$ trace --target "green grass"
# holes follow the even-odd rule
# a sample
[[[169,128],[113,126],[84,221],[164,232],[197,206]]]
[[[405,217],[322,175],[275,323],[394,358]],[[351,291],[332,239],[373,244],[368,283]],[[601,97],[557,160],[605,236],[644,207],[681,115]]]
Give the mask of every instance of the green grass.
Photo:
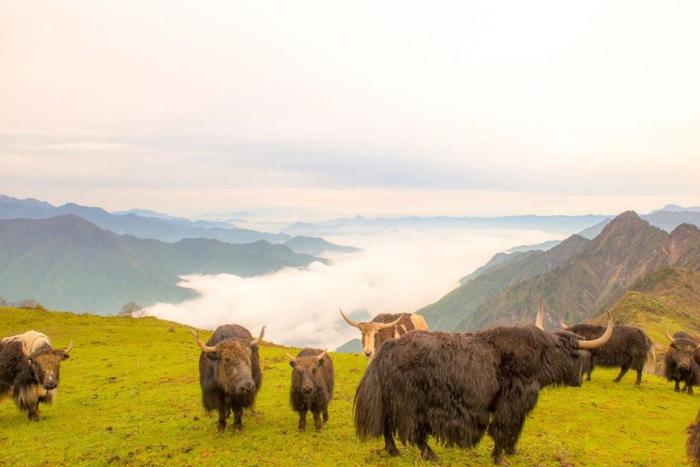
[[[34,329],[47,333],[58,348],[72,340],[76,343],[70,359],[62,364],[61,384],[55,405],[42,407],[43,421],[31,424],[9,399],[0,404],[0,465],[144,465],[366,465],[412,465],[420,463],[416,448],[404,447],[400,459],[390,459],[383,453],[381,440],[361,444],[355,438],[351,416],[353,391],[365,368],[365,358],[355,355],[333,354],[336,376],[336,392],[330,407],[330,421],[322,433],[296,433],[297,418],[288,405],[290,370],[284,354],[288,349],[271,345],[261,347],[265,381],[257,399],[257,416],[244,415],[244,430],[237,434],[230,429],[218,436],[215,429],[215,418],[208,418],[201,409],[197,370],[198,351],[190,335],[179,325],[154,319],[126,319],[0,308],[0,337]],[[672,392],[672,385],[655,376],[646,376],[642,388],[634,388],[631,374],[620,384],[611,383],[616,371],[596,369],[592,381],[579,388],[552,388],[542,391],[538,405],[527,420],[516,456],[510,458],[511,465],[655,465],[685,465],[684,448],[686,426],[695,418],[699,399]],[[490,465],[491,440],[487,438],[473,451],[434,446],[444,464]]]

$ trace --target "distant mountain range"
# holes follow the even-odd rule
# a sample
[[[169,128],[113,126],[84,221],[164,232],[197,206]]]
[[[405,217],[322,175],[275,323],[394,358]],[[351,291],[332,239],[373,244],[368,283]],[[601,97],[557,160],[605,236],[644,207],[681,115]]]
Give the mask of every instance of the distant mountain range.
[[[284,243],[299,253],[319,254],[324,251],[350,251],[351,247],[336,245],[319,238],[292,238],[286,234],[267,233],[254,230],[237,228],[222,222],[196,221],[143,209],[135,209],[111,213],[101,208],[83,206],[73,203],[68,203],[61,206],[54,206],[49,203],[33,199],[21,199],[0,195],[0,219],[44,219],[67,214],[76,215],[106,230],[119,234],[126,234],[141,238],[155,239],[167,242],[174,242],[188,238],[208,238],[230,243],[249,243],[263,240],[272,243]]]
[[[228,273],[244,276],[260,275],[288,267],[304,267],[315,261],[324,261],[310,255],[296,253],[284,245],[273,245],[265,241],[243,244],[231,244],[212,239],[185,239],[172,243],[117,234],[101,228],[77,215],[70,214],[46,219],[26,219],[0,220],[0,295],[12,301],[32,298],[53,309],[66,309],[106,314],[118,312],[121,306],[130,301],[146,306],[160,301],[177,302],[192,296],[192,291],[177,286],[180,275],[199,273],[205,274]]]
[[[362,251],[358,248],[334,244],[321,238],[301,236],[296,236],[283,243],[288,247],[294,251],[300,253],[304,253],[312,255],[322,255],[325,253],[352,253]]]
[[[533,321],[538,300],[543,299],[549,313],[547,318],[549,326],[556,326],[560,318],[573,322],[589,318],[614,304],[638,281],[656,271],[669,267],[700,271],[700,231],[695,225],[681,224],[670,233],[651,225],[633,212],[626,212],[611,220],[591,242],[576,234],[547,252],[535,250],[494,257],[491,262],[464,279],[460,286],[435,303],[420,310],[432,327],[440,329],[471,330],[495,324],[508,324]],[[652,219],[667,218],[666,212],[657,212]]]

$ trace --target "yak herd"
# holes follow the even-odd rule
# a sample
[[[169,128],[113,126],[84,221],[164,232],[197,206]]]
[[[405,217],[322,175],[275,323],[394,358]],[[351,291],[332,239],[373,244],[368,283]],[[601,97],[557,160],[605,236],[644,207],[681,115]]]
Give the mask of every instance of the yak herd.
[[[497,465],[505,463],[505,456],[514,454],[527,415],[536,405],[540,389],[550,385],[580,386],[584,375],[588,381],[595,366],[620,367],[620,372],[614,381],[620,381],[629,369],[636,370],[635,384],[639,386],[645,365],[655,366],[653,344],[645,333],[634,326],[615,326],[609,313],[606,326],[579,324],[551,332],[543,330],[543,311],[540,303],[534,326],[499,326],[473,333],[430,332],[422,316],[409,313],[379,315],[369,322],[355,322],[339,311],[346,323],[361,330],[363,351],[370,361],[357,387],[354,400],[354,425],[359,439],[384,437],[386,453],[397,457],[396,436],[404,444],[417,446],[424,460],[437,461],[437,457],[428,444],[429,436],[446,446],[473,447],[487,434],[494,440],[493,460]],[[264,325],[257,339],[243,326],[229,324],[218,327],[206,343],[191,329],[200,351],[199,368],[203,407],[209,412],[218,411],[217,430],[223,432],[232,413],[234,429],[241,430],[244,409],[252,409],[263,379],[258,347],[264,336]],[[59,383],[60,362],[68,358],[73,343],[64,350],[54,349],[47,335],[34,331],[0,340],[0,398],[11,394],[19,409],[26,412],[31,421],[40,420],[39,403],[52,403]],[[298,430],[305,431],[307,412],[312,413],[316,432],[329,420],[328,407],[333,395],[334,377],[332,360],[325,350],[304,348],[295,357],[287,354],[291,368],[290,405],[299,416]],[[666,334],[671,343],[665,355],[664,376],[675,383],[674,389],[692,395],[694,386],[700,381],[700,338],[678,331],[672,336]],[[688,454],[693,462],[700,463],[700,417],[689,431]]]

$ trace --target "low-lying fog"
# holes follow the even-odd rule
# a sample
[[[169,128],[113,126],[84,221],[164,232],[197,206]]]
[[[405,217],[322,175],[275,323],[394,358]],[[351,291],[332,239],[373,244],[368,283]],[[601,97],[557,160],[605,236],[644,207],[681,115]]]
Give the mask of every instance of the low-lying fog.
[[[536,243],[565,237],[561,232],[510,230],[456,230],[432,231],[396,231],[364,236],[340,236],[326,238],[335,243],[356,246],[364,250],[359,253],[332,256],[333,265],[314,263],[307,269],[285,269],[269,275],[247,278],[226,274],[185,276],[181,285],[195,290],[201,296],[178,304],[157,304],[147,309],[148,314],[198,327],[212,329],[223,323],[236,323],[248,327],[255,336],[262,325],[267,325],[265,339],[276,343],[333,349],[351,339],[359,336],[359,331],[347,325],[339,316],[338,307],[362,320],[382,312],[412,312],[438,299],[457,285],[458,280],[489,260],[494,253],[519,245]]]

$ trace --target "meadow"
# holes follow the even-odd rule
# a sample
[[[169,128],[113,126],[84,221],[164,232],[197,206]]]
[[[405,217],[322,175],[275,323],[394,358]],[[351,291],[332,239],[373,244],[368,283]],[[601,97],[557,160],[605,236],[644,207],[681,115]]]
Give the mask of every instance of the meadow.
[[[214,417],[208,417],[201,408],[197,368],[199,351],[184,326],[153,318],[135,319],[0,308],[0,337],[35,329],[50,335],[55,347],[64,347],[73,339],[75,346],[70,359],[62,363],[58,398],[53,406],[42,406],[42,421],[31,424],[9,399],[0,403],[0,465],[322,465],[420,465],[418,449],[399,446],[403,456],[390,459],[383,451],[383,440],[361,443],[356,440],[352,423],[352,401],[355,388],[367,364],[364,356],[331,353],[335,368],[336,391],[330,406],[330,421],[320,434],[311,429],[299,434],[296,429],[297,419],[288,402],[290,370],[285,353],[296,350],[265,343],[261,348],[264,378],[254,414],[245,413],[243,432],[216,433]],[[684,450],[686,428],[698,411],[698,398],[672,392],[672,385],[658,376],[645,375],[642,387],[634,388],[631,373],[619,384],[611,382],[617,370],[595,369],[593,381],[578,388],[548,388],[542,391],[537,407],[528,418],[518,446],[518,454],[509,458],[511,465],[571,466],[576,465],[615,466],[669,466],[686,465]],[[447,448],[431,443],[445,465],[490,465],[491,440],[486,437],[473,451]]]

